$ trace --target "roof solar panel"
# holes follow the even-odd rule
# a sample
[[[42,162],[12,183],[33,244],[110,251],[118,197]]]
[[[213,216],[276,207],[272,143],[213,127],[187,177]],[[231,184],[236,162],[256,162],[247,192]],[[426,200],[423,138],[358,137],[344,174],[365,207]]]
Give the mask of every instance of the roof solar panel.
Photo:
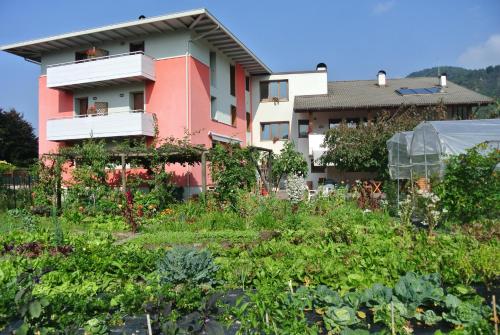
[[[432,87],[428,88],[401,88],[396,90],[396,92],[402,95],[412,95],[433,94],[440,93],[441,89],[438,87]]]

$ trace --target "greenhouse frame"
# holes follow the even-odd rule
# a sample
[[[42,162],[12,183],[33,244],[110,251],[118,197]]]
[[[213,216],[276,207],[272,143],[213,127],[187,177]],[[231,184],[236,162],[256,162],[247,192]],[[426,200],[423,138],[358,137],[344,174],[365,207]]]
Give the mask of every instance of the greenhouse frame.
[[[437,121],[425,121],[421,123],[410,132],[400,132],[393,135],[387,142],[388,155],[389,159],[388,166],[391,179],[415,179],[421,177],[428,178],[432,176],[442,177],[446,162],[446,157],[463,153],[467,150],[481,143],[487,143],[488,147],[500,149],[500,119],[482,119],[480,120],[459,120]]]

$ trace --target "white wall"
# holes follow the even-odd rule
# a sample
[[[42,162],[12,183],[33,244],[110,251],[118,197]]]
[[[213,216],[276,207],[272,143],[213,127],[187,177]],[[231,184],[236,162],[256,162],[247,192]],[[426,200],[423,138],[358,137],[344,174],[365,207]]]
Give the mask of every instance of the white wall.
[[[328,90],[327,72],[322,72],[310,71],[312,72],[282,74],[278,74],[267,76],[252,77],[252,144],[256,146],[272,149],[276,154],[282,149],[284,141],[261,141],[260,136],[261,129],[260,126],[262,122],[274,122],[285,121],[289,122],[290,140],[294,141],[298,151],[302,153],[310,165],[310,160],[308,152],[308,139],[298,139],[298,119],[308,119],[307,115],[295,113],[293,110],[294,99],[296,95],[305,95],[326,94]],[[289,88],[289,97],[288,101],[282,101],[277,104],[273,102],[260,102],[260,81],[275,80],[280,80],[287,79]],[[317,180],[326,174],[310,174],[307,180],[313,180],[317,186]]]
[[[181,56],[186,55],[187,45],[187,41],[191,38],[191,33],[187,30],[168,33],[146,35],[143,39],[139,38],[135,38],[111,41],[103,43],[91,45],[109,51],[109,55],[125,53],[129,53],[129,43],[134,42],[145,41],[145,54],[157,59]],[[84,50],[92,46],[89,44],[80,47],[70,48],[49,53],[43,54],[41,60],[41,70],[42,74],[46,73],[47,65],[67,62],[71,62],[75,60],[75,52]],[[201,57],[201,53],[196,50],[196,55]]]
[[[86,89],[82,89],[74,91],[74,104],[78,98],[87,97],[89,98],[89,107],[93,105],[96,102],[108,102],[108,114],[130,111],[132,106],[129,93],[136,92],[145,92],[145,86],[143,82],[140,83],[106,87],[101,87]],[[93,96],[98,99],[93,100]],[[74,105],[74,111],[76,109],[76,105]],[[123,97],[119,96],[123,93]]]
[[[260,141],[260,126],[261,122],[269,122],[288,121],[290,124],[290,139],[294,141],[297,145],[298,132],[297,121],[299,119],[293,109],[294,99],[296,95],[327,94],[327,72],[308,72],[306,73],[278,74],[274,75],[252,77],[252,121],[253,145],[271,149],[278,153],[281,149],[283,140],[275,143],[271,141]],[[260,82],[270,80],[280,80],[287,79],[289,88],[289,97],[288,101],[282,101],[277,104],[273,102],[260,102]]]

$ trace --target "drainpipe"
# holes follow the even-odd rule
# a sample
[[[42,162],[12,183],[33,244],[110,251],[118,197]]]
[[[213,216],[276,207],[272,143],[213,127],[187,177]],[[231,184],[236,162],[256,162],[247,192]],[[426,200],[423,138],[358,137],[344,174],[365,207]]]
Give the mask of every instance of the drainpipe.
[[[185,93],[186,115],[186,129],[189,134],[190,132],[190,120],[189,116],[190,110],[190,106],[189,87],[190,89],[189,80],[189,60],[188,58],[190,54],[190,47],[191,39],[188,39],[186,47],[185,62]],[[190,171],[191,173],[190,165],[188,165],[187,168],[187,197],[189,200],[190,194]]]

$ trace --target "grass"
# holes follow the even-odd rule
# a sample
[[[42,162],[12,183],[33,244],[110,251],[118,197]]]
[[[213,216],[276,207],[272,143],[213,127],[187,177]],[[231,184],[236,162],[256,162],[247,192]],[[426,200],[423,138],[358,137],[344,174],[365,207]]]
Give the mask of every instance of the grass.
[[[129,243],[150,247],[159,247],[184,244],[208,244],[214,242],[225,243],[242,243],[255,241],[259,236],[259,232],[250,230],[246,231],[224,230],[217,230],[215,231],[167,231],[151,233],[145,233],[138,235],[136,239],[131,239]]]

